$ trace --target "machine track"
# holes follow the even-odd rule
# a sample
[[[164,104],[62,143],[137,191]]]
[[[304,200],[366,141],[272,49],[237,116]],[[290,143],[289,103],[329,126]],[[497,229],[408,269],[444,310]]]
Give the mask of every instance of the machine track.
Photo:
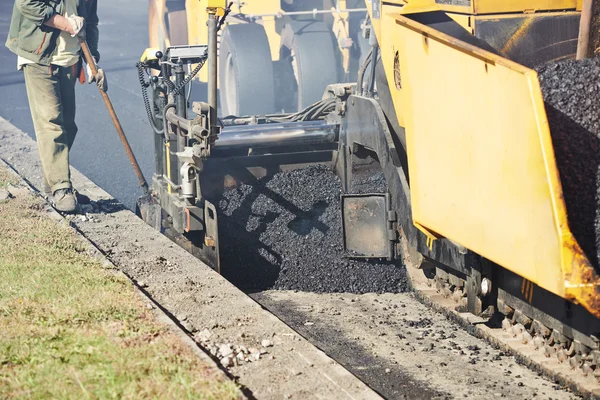
[[[453,274],[452,270],[442,270],[429,265],[427,272],[417,268],[423,263],[412,261],[408,255],[404,260],[415,291],[423,302],[442,312],[468,329],[471,333],[516,356],[521,363],[590,398],[600,398],[600,355],[598,351],[598,340],[595,335],[597,320],[583,309],[540,289],[534,283],[510,273],[498,266],[494,266],[502,278],[495,281],[493,309],[496,313],[487,319],[462,311],[467,309],[466,282]],[[582,61],[571,60],[549,63],[537,68],[543,93],[565,200],[568,210],[570,227],[593,265],[597,267],[599,225],[598,220],[598,193],[599,137],[597,101],[600,92],[595,82],[600,61],[599,57]],[[513,292],[503,290],[502,285],[512,287]],[[405,255],[410,253],[404,242]],[[539,298],[534,301],[534,291]]]
[[[499,313],[485,319],[468,312],[460,312],[465,299],[460,288],[453,287],[449,282],[443,282],[438,278],[430,279],[408,259],[404,259],[416,296],[420,301],[459,324],[470,333],[487,341],[495,347],[512,355],[522,364],[587,398],[600,398],[600,386],[596,364],[591,350],[577,341],[567,337],[527,315],[528,310],[526,303],[512,297],[510,305],[500,300],[501,311],[505,314],[504,319],[498,318]]]
[[[574,391],[589,397],[600,396],[600,386],[594,376],[594,359],[586,360],[591,353],[587,347],[540,323],[525,307],[519,308],[519,300],[504,293],[501,310],[508,316],[502,320],[497,312],[492,318],[482,318],[456,309],[466,309],[467,298],[464,280],[438,270],[437,275],[425,274],[409,256],[403,257],[404,266],[396,265],[398,277],[391,274],[386,266],[364,261],[346,260],[339,247],[341,242],[340,211],[338,201],[340,191],[338,178],[326,166],[311,166],[260,179],[249,186],[244,185],[224,193],[222,198],[213,200],[219,210],[222,259],[222,273],[237,286],[250,293],[274,290],[295,290],[318,293],[388,293],[405,292],[404,286],[389,286],[394,282],[405,282],[407,274],[418,300],[457,322],[471,334],[514,356],[518,362]],[[352,190],[369,193],[386,190],[384,176],[365,168],[354,173]],[[290,308],[280,313],[272,311],[285,321]],[[294,295],[290,294],[289,301],[294,303]],[[254,296],[261,303],[260,296]],[[319,229],[329,233],[324,235]]]

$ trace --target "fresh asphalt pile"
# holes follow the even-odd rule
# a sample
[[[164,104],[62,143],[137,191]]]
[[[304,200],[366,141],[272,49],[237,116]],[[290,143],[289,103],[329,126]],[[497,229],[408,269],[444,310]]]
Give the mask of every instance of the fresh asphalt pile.
[[[384,174],[378,161],[369,156],[362,159],[354,157],[352,164],[351,192],[357,194],[385,193],[387,190],[387,185]]]
[[[552,63],[538,68],[539,79],[544,97],[559,172],[571,230],[586,255],[596,268],[600,268],[600,57],[579,61],[570,60]]]
[[[320,293],[394,293],[407,291],[409,287],[405,269],[401,266],[379,260],[351,259],[345,254],[343,246],[340,202],[341,184],[338,178],[329,168],[319,165],[314,165],[305,168],[283,172],[259,180],[251,185],[243,184],[235,189],[224,192],[217,203],[219,210],[219,231],[222,275],[246,291],[257,291],[269,289],[296,290]]]

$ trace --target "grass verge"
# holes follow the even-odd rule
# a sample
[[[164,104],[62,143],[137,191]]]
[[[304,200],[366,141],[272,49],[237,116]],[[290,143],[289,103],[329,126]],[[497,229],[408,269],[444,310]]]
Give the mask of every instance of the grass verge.
[[[237,399],[240,392],[233,382],[221,378],[163,325],[156,321],[128,280],[105,269],[86,252],[87,245],[67,226],[62,226],[44,215],[42,201],[34,196],[28,198],[18,197],[0,205],[0,398],[120,398],[176,398]],[[0,188],[12,178],[0,165]]]
[[[17,179],[14,175],[4,168],[0,166],[0,188],[4,188],[8,186],[10,184],[16,184],[18,180]]]

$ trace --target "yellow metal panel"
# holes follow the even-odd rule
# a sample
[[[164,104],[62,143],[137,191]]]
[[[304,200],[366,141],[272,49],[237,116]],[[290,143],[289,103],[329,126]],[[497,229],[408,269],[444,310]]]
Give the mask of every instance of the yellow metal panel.
[[[451,18],[466,30],[472,34],[473,34],[473,28],[471,24],[471,19],[474,18],[470,15],[460,14],[451,13],[447,13],[447,15]]]
[[[227,0],[207,0],[207,3],[206,8],[226,8],[227,6]]]
[[[485,0],[457,1],[453,5],[451,1],[419,0],[413,0],[409,1],[403,0],[393,0],[391,1],[386,1],[386,4],[394,3],[400,5],[406,4],[407,10],[402,12],[403,14],[415,12],[419,8],[426,8],[434,6],[445,11],[470,14],[489,14],[509,12],[540,11],[576,9],[580,10],[582,0]]]
[[[390,89],[390,92],[396,111],[398,122],[401,126],[405,126],[404,115],[408,106],[405,103],[407,98],[402,87],[402,82],[396,82],[395,78],[397,71],[400,73],[404,66],[395,56],[405,52],[404,46],[404,42],[386,32],[390,32],[390,25],[393,29],[396,26],[395,19],[392,15],[400,10],[398,6],[385,5],[383,6],[380,20],[371,20],[374,27],[380,48],[382,60],[384,60],[383,65]],[[387,33],[384,35],[380,34],[383,32]]]
[[[473,14],[475,9],[474,5],[471,1],[468,5],[464,6],[460,5],[444,4],[439,4],[439,9],[450,12],[457,13]]]
[[[272,60],[275,61],[279,60],[279,54],[281,42],[280,36],[276,30],[276,21],[275,17],[262,17],[262,23],[265,29],[269,43],[271,54]]]
[[[478,14],[512,12],[535,11],[556,10],[576,9],[577,5],[577,0],[506,0],[501,1],[495,0],[473,0],[474,13]]]
[[[207,44],[208,32],[206,24],[207,19],[207,15],[205,7],[201,7],[199,0],[186,0],[186,12],[188,27],[188,44]]]
[[[564,202],[543,101],[536,72],[520,65],[455,39],[396,14],[392,24],[387,17],[382,22],[383,44],[393,49],[382,50],[382,56],[390,86],[394,88],[394,79],[387,73],[394,64],[393,54],[398,53],[403,95],[405,99],[400,102],[394,97],[396,111],[404,114],[410,178],[412,211],[415,224],[459,243],[551,292],[580,303],[596,315],[600,315],[596,291],[600,281],[569,231]]]
[[[186,0],[186,12],[188,27],[188,44],[207,44],[208,38],[208,33],[207,22],[208,14],[206,10],[206,5],[197,0]],[[199,80],[203,82],[207,82],[208,76],[208,68],[202,68],[199,74]]]
[[[155,61],[159,59],[156,57],[156,53],[161,49],[159,48],[147,48],[142,55],[140,59],[141,62],[146,63],[144,62]]]
[[[207,15],[206,4],[197,0],[186,0],[186,4],[188,27],[188,34],[189,44],[206,44],[208,40]],[[232,13],[234,14],[242,12],[249,15],[271,14],[280,11],[280,0],[246,0],[241,8],[235,2],[232,8]],[[272,57],[274,61],[279,60],[279,53],[280,39],[275,29],[275,17],[264,17],[260,22],[264,25],[270,45]],[[199,74],[199,78],[202,82],[206,82],[208,77],[207,68],[203,68]],[[228,19],[228,23],[236,23],[236,19],[232,17]]]

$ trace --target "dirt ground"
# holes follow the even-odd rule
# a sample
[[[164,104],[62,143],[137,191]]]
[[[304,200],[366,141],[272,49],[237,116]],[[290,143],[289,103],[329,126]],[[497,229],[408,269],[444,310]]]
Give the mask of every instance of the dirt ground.
[[[495,349],[484,341],[476,338],[438,313],[433,312],[414,298],[412,294],[377,294],[355,295],[271,291],[253,295],[255,299],[336,360],[341,363],[387,398],[432,398],[436,395],[451,398],[487,399],[494,397],[514,399],[571,399],[577,397],[516,362],[514,358]],[[415,395],[408,385],[421,382],[428,388]],[[411,378],[407,383],[404,379],[407,375]]]

